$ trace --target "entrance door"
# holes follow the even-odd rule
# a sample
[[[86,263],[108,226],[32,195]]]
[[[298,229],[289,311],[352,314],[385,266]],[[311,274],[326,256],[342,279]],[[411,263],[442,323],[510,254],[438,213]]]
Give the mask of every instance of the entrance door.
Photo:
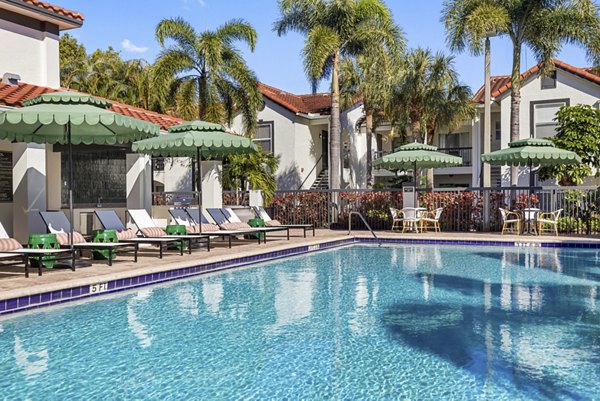
[[[328,164],[329,140],[328,131],[324,130],[323,130],[321,134],[322,144],[322,168],[323,170],[328,169]]]

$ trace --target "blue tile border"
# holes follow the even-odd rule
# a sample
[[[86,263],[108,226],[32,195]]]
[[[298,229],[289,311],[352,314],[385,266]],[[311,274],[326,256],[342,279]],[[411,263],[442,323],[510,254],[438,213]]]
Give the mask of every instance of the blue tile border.
[[[218,271],[237,268],[275,260],[291,256],[296,256],[340,247],[355,244],[375,244],[379,242],[374,238],[364,238],[350,237],[350,238],[311,245],[306,245],[244,257],[240,257],[222,261],[204,264],[110,281],[106,283],[106,290],[92,294],[91,285],[76,287],[0,301],[0,316],[11,314],[58,304],[127,290],[154,284],[162,283]],[[567,242],[560,243],[550,242],[506,241],[490,241],[439,239],[381,238],[381,244],[406,244],[451,245],[496,246],[521,247],[568,248],[577,248],[600,249],[600,242],[595,243]]]

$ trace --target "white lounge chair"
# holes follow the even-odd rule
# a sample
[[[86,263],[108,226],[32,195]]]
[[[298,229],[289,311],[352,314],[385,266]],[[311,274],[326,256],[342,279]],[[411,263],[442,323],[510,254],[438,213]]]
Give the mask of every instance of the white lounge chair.
[[[206,234],[213,236],[217,236],[223,239],[227,236],[229,248],[232,248],[232,239],[249,233],[249,230],[226,230],[221,228],[218,224],[212,223],[207,219],[205,215],[200,213],[198,208],[187,208],[185,210],[191,220],[196,227],[199,233]],[[258,238],[258,242],[260,245],[261,240],[259,235]],[[250,233],[254,233],[256,231],[250,231]],[[187,221],[184,219],[180,221]]]
[[[222,229],[229,230],[244,230],[246,234],[259,233],[263,233],[265,244],[267,240],[267,232],[287,230],[287,239],[290,240],[289,232],[289,228],[285,227],[252,227],[241,221],[231,208],[207,208],[207,211],[213,219]]]
[[[403,223],[403,215],[395,208],[390,208],[390,211],[392,219],[392,224],[391,231],[400,230],[401,227]]]
[[[57,239],[60,246],[65,248],[71,246],[70,232],[74,232],[72,237],[73,249],[79,250],[80,255],[83,250],[90,250],[103,249],[108,250],[108,265],[112,267],[112,258],[115,253],[134,252],[134,261],[137,262],[138,244],[123,242],[90,242],[86,241],[82,234],[74,230],[71,230],[71,225],[65,214],[61,211],[46,211],[44,212],[39,212],[41,217],[45,224],[49,233],[56,234]],[[122,248],[132,248],[132,249],[121,251]]]
[[[282,224],[277,220],[272,219],[263,207],[257,206],[259,207],[254,206],[253,209],[257,217],[261,219],[265,222],[265,226],[270,227],[286,227],[290,229],[302,229],[303,231],[304,238],[306,238],[306,231],[311,229],[314,237],[315,235],[315,228],[314,224]]]

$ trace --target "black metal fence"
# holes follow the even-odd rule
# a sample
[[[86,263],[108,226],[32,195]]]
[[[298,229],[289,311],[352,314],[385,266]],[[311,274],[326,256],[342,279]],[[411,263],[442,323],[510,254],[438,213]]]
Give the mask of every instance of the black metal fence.
[[[469,188],[455,189],[417,190],[418,206],[433,210],[440,207],[444,209],[441,218],[441,226],[443,231],[500,231],[502,224],[499,208],[517,211],[530,207],[538,208],[544,211],[554,211],[562,209],[558,224],[559,231],[563,233],[600,233],[600,190],[596,187],[535,187],[531,193],[528,187],[511,187],[509,188]],[[271,205],[267,205],[272,217],[285,224],[312,224],[320,228],[347,229],[349,212],[359,212],[364,216],[374,230],[389,230],[391,226],[391,208],[401,209],[404,205],[402,189],[388,189],[386,190],[308,190],[278,191]],[[153,193],[154,204],[179,206],[197,204],[197,193],[187,192],[171,192],[169,193]],[[223,191],[223,205],[228,206],[237,205],[248,206],[248,194],[244,192]],[[362,223],[357,220],[352,222],[355,229],[363,229]]]

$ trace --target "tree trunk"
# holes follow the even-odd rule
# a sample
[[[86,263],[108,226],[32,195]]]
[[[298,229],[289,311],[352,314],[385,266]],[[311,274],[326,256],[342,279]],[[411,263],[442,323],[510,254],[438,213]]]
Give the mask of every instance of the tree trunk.
[[[198,88],[199,94],[198,103],[199,111],[198,116],[199,120],[205,120],[204,115],[205,117],[207,105],[207,85],[206,72],[203,72],[198,80]]]
[[[521,43],[513,43],[514,48],[513,51],[513,64],[511,80],[512,89],[511,90],[511,104],[510,127],[510,141],[512,142],[520,139],[520,105],[521,97],[520,92],[521,86],[520,67],[521,47]],[[518,167],[514,165],[511,169],[511,185],[518,185]]]
[[[331,163],[330,167],[329,188],[332,189],[340,189],[341,179],[341,144],[340,111],[339,72],[340,74],[340,54],[339,51],[335,53],[332,74],[332,98],[331,111],[330,134],[330,157]]]
[[[372,149],[373,127],[373,113],[369,110],[366,114],[366,145],[367,149],[366,156],[366,185],[367,189],[371,189],[373,187],[372,160]]]
[[[410,124],[411,134],[411,138],[413,142],[417,142],[421,143],[422,141],[420,120],[418,119],[413,119]],[[421,171],[419,170],[413,172],[414,175],[416,179],[415,186],[419,188],[420,184]]]

